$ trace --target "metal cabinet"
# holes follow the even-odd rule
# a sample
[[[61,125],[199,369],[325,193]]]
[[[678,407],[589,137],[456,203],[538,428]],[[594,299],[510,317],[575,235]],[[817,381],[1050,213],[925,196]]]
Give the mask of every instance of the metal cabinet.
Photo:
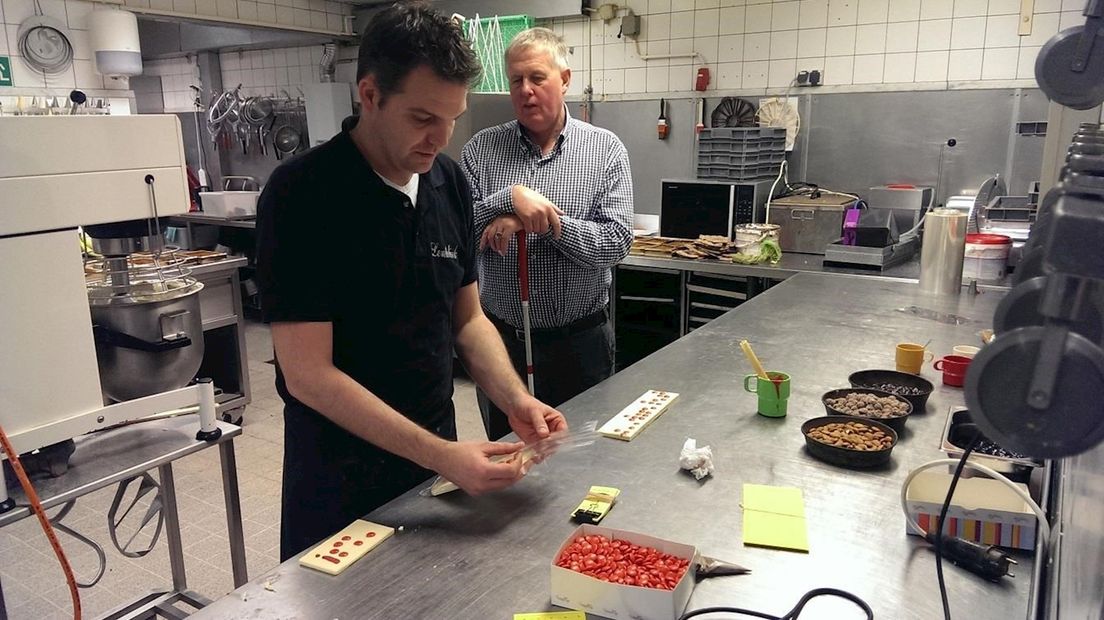
[[[225,421],[240,423],[246,406],[251,400],[248,361],[244,329],[244,320],[239,269],[247,263],[245,258],[238,258],[194,267],[191,272],[205,287],[199,292],[205,350],[198,376],[212,378],[216,388],[217,411]]]
[[[686,320],[684,294],[684,272],[675,270],[629,267],[623,265],[614,270],[614,293],[611,297],[616,340],[615,367],[619,371],[676,340],[684,333]]]

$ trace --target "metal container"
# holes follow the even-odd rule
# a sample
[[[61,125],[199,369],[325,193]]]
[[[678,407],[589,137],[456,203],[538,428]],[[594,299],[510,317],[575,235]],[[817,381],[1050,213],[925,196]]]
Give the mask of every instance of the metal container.
[[[106,397],[115,401],[125,401],[185,386],[195,377],[203,358],[204,344],[198,292],[203,288],[203,284],[190,277],[162,281],[130,283],[122,293],[114,286],[89,287],[89,298],[102,390]]]
[[[816,199],[805,196],[784,197],[772,200],[768,216],[768,223],[781,226],[780,247],[785,252],[789,252],[824,255],[828,244],[840,240],[846,207],[854,201],[846,197],[824,195]]]
[[[922,292],[937,294],[958,294],[961,287],[968,215],[953,209],[935,209],[927,214],[921,251],[921,259],[919,285]]]

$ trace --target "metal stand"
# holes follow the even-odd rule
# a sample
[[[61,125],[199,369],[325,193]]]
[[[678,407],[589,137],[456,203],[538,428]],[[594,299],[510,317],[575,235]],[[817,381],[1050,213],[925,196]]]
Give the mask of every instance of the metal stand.
[[[173,418],[142,423],[82,438],[74,455],[74,463],[81,475],[50,478],[36,482],[37,490],[46,509],[131,478],[151,469],[157,469],[162,489],[162,505],[172,578],[172,589],[160,589],[118,607],[100,618],[130,620],[161,618],[182,619],[191,613],[173,606],[181,603],[198,610],[212,601],[188,589],[172,461],[218,444],[223,485],[234,586],[239,587],[248,581],[239,491],[233,440],[242,431],[239,427],[215,421],[212,383],[202,383],[188,390],[199,388],[200,426],[214,438],[197,440],[195,418]],[[33,515],[27,506],[22,505],[0,515],[0,527]],[[3,598],[0,592],[0,618],[7,618]]]

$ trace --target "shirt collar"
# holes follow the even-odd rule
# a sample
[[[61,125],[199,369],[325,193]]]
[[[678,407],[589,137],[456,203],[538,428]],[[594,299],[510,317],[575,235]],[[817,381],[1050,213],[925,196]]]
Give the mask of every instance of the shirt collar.
[[[355,156],[355,160],[373,173],[368,176],[368,182],[378,188],[387,188],[387,186],[358,149],[349,131],[344,131],[335,138],[346,144],[345,148],[349,149]],[[420,181],[420,186],[428,182],[429,186],[435,188],[443,186],[447,180],[440,162],[442,155],[437,154],[429,172],[423,175]],[[419,188],[419,196],[421,191]]]
[[[565,117],[565,124],[558,137],[553,150],[554,151],[562,147],[563,143],[569,139],[571,133],[573,133],[577,122],[570,114],[566,101],[563,106]],[[528,148],[532,150],[536,150],[539,148],[532,141],[526,133],[523,127],[519,121],[515,120],[516,130],[518,136],[521,142]]]

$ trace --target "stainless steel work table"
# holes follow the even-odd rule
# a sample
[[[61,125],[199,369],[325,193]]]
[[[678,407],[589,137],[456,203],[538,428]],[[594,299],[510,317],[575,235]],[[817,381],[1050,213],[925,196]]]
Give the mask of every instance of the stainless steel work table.
[[[695,587],[688,609],[728,604],[782,615],[809,589],[828,586],[850,590],[870,603],[881,620],[931,620],[941,616],[932,552],[918,538],[905,536],[898,487],[911,467],[942,456],[937,447],[948,408],[963,403],[962,390],[942,386],[928,364],[923,373],[938,385],[925,412],[912,418],[889,466],[875,471],[853,471],[826,465],[805,454],[801,422],[825,414],[818,397],[826,390],[847,385],[847,376],[856,369],[892,367],[895,342],[931,340],[931,350],[946,354],[954,344],[977,342],[977,331],[987,327],[1002,292],[935,298],[921,295],[914,284],[850,276],[799,274],[565,404],[561,409],[575,427],[592,418],[603,422],[650,387],[681,393],[669,410],[630,444],[603,438],[587,450],[555,456],[510,490],[474,499],[459,492],[439,498],[420,497],[414,490],[369,515],[368,519],[404,529],[337,578],[299,567],[294,558],[199,612],[194,618],[380,618],[509,619],[514,612],[553,610],[549,596],[550,563],[557,548],[574,527],[567,517],[593,483],[619,487],[623,495],[602,525],[660,536],[696,545],[702,553],[751,567],[751,575],[709,579]],[[747,547],[742,544],[741,488],[744,482],[801,487],[804,492],[811,552],[807,554]],[[1033,560],[1018,553],[1017,577],[994,585],[947,563],[945,567],[952,609],[970,619],[1024,618],[1031,603]],[[793,384],[787,419],[769,419],[755,414],[755,398],[740,386],[749,368],[737,345],[741,338],[750,339],[767,367],[792,374]],[[687,436],[714,447],[716,475],[700,483],[677,468],[678,453]],[[844,601],[818,600],[806,608],[808,618],[857,619],[861,612]]]
[[[241,585],[248,579],[235,455],[233,440],[243,432],[239,426],[217,421],[221,436],[212,442],[195,439],[200,424],[197,415],[187,415],[135,424],[77,438],[67,472],[56,478],[37,479],[32,482],[45,510],[157,468],[171,570],[172,588],[153,591],[141,599],[123,605],[110,613],[110,617],[153,617],[139,614],[158,610],[160,617],[177,617],[170,608],[174,602],[182,601],[192,605],[209,603],[206,598],[188,590],[172,464],[175,460],[218,445],[234,584]],[[17,507],[0,515],[0,528],[33,515],[21,488],[11,491]],[[5,617],[2,596],[0,596],[0,618]]]
[[[824,266],[824,255],[800,254],[786,251],[776,265],[767,263],[747,265],[716,260],[700,260],[634,255],[629,255],[619,264],[624,266],[679,270],[734,276],[782,280],[801,273],[822,273],[856,275],[878,278],[888,278],[916,282],[919,277],[919,253],[904,262],[883,271],[851,268]]]

